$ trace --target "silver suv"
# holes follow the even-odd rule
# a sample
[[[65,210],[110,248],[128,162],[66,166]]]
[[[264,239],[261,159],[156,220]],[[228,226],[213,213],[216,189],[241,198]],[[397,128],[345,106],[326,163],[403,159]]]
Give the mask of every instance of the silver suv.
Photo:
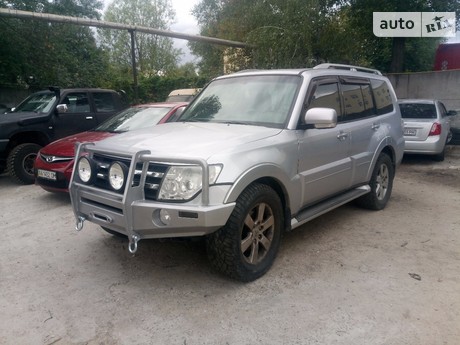
[[[128,236],[130,253],[136,252],[139,240],[152,238],[205,236],[208,254],[211,264],[226,275],[242,281],[251,281],[263,275],[271,266],[279,248],[282,232],[291,230],[326,212],[354,199],[364,208],[382,210],[390,199],[395,171],[403,156],[404,144],[401,115],[391,83],[377,71],[351,66],[324,64],[311,69],[291,70],[251,70],[216,78],[199,94],[183,113],[178,122],[130,132],[98,142],[77,145],[77,158],[70,187],[72,203],[77,220],[77,230],[81,229],[85,220],[101,225],[109,233]]]

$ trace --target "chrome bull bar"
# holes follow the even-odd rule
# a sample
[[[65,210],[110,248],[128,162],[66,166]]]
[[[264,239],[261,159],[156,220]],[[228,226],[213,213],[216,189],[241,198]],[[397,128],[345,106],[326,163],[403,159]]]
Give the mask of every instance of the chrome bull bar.
[[[178,164],[199,165],[202,169],[202,195],[201,204],[205,206],[209,205],[209,175],[208,164],[204,159],[175,157],[160,157],[152,155],[150,151],[139,151],[131,155],[124,153],[112,151],[108,152],[100,151],[95,148],[94,143],[77,143],[75,149],[75,161],[70,181],[69,190],[73,211],[76,218],[76,231],[82,230],[85,221],[89,219],[91,215],[86,215],[81,212],[79,207],[80,197],[80,190],[86,189],[98,190],[94,187],[85,185],[76,179],[77,174],[77,163],[79,158],[84,154],[89,154],[90,156],[95,153],[130,159],[131,162],[122,199],[122,207],[124,223],[124,228],[127,233],[129,241],[128,249],[131,254],[135,254],[138,248],[138,243],[142,238],[133,228],[133,215],[131,205],[136,201],[145,199],[144,187],[146,179],[149,163],[153,162],[158,163]],[[138,185],[133,184],[137,163],[143,163],[140,180]]]

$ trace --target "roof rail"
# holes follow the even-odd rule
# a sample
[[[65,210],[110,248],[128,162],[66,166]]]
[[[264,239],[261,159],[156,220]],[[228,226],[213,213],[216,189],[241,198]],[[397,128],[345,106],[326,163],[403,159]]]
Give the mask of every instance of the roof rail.
[[[382,75],[382,74],[379,70],[368,68],[343,64],[324,63],[318,65],[313,68],[316,69],[337,69],[355,71],[361,72],[370,73],[378,75]]]

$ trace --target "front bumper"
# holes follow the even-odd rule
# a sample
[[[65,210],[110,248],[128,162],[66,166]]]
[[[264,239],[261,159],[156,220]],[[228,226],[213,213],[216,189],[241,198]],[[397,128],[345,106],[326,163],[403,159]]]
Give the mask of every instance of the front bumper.
[[[195,205],[162,203],[145,200],[135,200],[129,205],[124,204],[122,198],[117,194],[85,186],[80,184],[72,183],[71,188],[71,193],[75,214],[77,216],[111,230],[130,236],[134,233],[139,235],[140,239],[149,238],[200,236],[214,232],[225,224],[234,208],[234,203],[215,205]]]
[[[130,156],[131,163],[124,193],[122,194],[81,183],[76,178],[76,171],[77,164],[75,164],[69,189],[74,213],[77,220],[77,230],[81,229],[85,220],[92,222],[106,228],[126,235],[130,241],[129,250],[134,253],[137,248],[137,243],[140,239],[195,236],[201,236],[214,232],[225,224],[233,211],[235,203],[222,203],[231,185],[221,185],[209,186],[208,167],[206,161],[199,159],[177,159],[154,157],[148,152],[142,151]],[[200,194],[191,201],[183,203],[173,203],[149,200],[145,200],[143,183],[136,185],[132,184],[137,164],[141,162],[147,164],[152,161],[159,161],[182,164],[193,164],[200,165],[203,171],[202,190]],[[89,144],[77,145],[75,162],[84,153],[98,152]],[[145,181],[146,168],[141,175],[141,181]],[[111,151],[112,156],[117,154]]]

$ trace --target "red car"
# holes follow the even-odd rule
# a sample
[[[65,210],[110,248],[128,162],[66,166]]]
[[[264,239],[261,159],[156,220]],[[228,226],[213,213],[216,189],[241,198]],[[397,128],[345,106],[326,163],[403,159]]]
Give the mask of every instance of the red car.
[[[68,187],[71,176],[74,163],[75,147],[75,143],[80,142],[92,142],[99,141],[119,133],[163,123],[175,121],[188,103],[186,102],[176,102],[166,103],[167,102],[138,105],[131,107],[115,115],[92,130],[69,136],[53,142],[41,149],[38,154],[34,164],[35,183],[47,191],[52,192],[68,192]]]

